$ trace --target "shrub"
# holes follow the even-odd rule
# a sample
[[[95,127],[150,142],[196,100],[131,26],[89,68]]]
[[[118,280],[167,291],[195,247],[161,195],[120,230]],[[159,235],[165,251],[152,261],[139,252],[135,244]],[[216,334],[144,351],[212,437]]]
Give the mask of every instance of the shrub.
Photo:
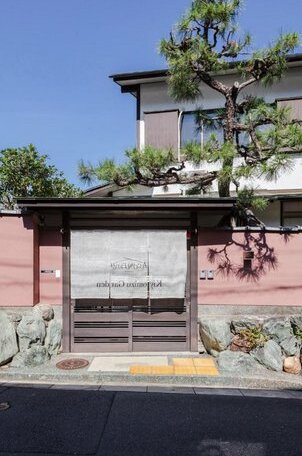
[[[265,335],[262,331],[262,327],[258,325],[252,328],[248,328],[243,330],[239,333],[240,337],[248,341],[252,349],[263,346],[265,342],[269,341],[269,337]]]

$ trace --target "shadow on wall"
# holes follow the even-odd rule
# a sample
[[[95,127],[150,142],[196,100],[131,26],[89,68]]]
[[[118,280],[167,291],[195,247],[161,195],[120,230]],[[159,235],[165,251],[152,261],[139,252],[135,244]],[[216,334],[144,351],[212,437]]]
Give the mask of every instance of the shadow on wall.
[[[22,217],[22,219],[23,227],[28,230],[33,230],[34,226],[37,222],[37,217],[35,216],[28,215],[24,215],[22,216],[18,216],[18,218]]]
[[[207,256],[210,263],[215,265],[217,274],[227,277],[235,277],[240,280],[250,282],[250,281],[257,282],[270,271],[278,268],[278,259],[276,255],[275,248],[269,244],[266,232],[244,232],[242,240],[238,240],[234,239],[234,233],[225,232],[224,237],[223,248],[209,248]],[[281,236],[286,244],[290,241],[290,234],[286,233]]]

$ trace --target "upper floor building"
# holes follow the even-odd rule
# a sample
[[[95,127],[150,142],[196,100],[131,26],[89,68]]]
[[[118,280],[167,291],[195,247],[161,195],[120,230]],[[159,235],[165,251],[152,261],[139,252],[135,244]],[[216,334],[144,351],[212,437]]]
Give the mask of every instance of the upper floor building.
[[[196,112],[202,110],[211,116],[215,117],[215,112],[224,108],[225,98],[202,82],[200,91],[202,96],[194,102],[177,102],[170,96],[168,88],[168,69],[151,71],[117,74],[111,76],[114,82],[119,85],[122,93],[133,95],[136,103],[136,146],[141,149],[148,144],[158,148],[173,148],[179,160],[182,146],[189,141],[193,141],[203,144],[213,131],[213,127],[205,124],[196,125]],[[302,153],[292,153],[293,166],[290,171],[282,173],[277,180],[269,181],[261,178],[242,183],[254,188],[257,193],[275,198],[296,198],[285,211],[285,216],[281,214],[280,203],[278,211],[272,207],[268,219],[269,224],[279,225],[287,219],[286,213],[293,213],[295,221],[302,225],[302,202],[297,202],[302,196]],[[264,98],[266,102],[290,106],[293,118],[302,120],[302,54],[288,56],[288,68],[284,77],[281,81],[268,88],[259,83],[248,87],[240,94],[241,99],[248,95]],[[154,188],[137,187],[133,194],[137,195],[162,196],[181,196],[186,194],[186,187],[181,184]],[[129,195],[129,191],[113,185],[97,186],[85,193],[89,196],[104,196],[108,195],[121,196]],[[223,83],[231,86],[234,81],[240,81],[240,76],[233,68],[215,76]],[[217,188],[214,184],[209,191],[212,196],[218,196]],[[202,164],[203,168],[211,171],[210,164]],[[222,136],[224,132],[215,130],[217,137]],[[193,164],[187,164],[186,169],[194,169]]]

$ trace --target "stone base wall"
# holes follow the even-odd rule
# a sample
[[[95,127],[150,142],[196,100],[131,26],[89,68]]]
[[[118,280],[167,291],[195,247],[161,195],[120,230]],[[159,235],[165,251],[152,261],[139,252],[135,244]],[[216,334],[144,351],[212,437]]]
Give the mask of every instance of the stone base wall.
[[[19,306],[5,307],[7,306],[0,307],[0,312],[2,311],[7,314],[10,315],[18,314],[21,316],[28,315],[32,315],[34,309],[38,307],[39,307],[39,305],[35,306],[25,306],[21,307]],[[62,326],[62,306],[57,305],[55,306],[51,306],[44,304],[40,306],[47,307],[51,307],[53,309],[54,315],[54,319],[58,320],[61,324]]]
[[[294,308],[286,309],[279,313],[269,311],[267,307],[260,313],[251,308],[248,316],[246,306],[244,315],[240,314],[237,306],[228,310],[228,315],[220,306],[213,312],[199,314],[199,351],[208,353],[216,358],[221,371],[233,373],[256,373],[264,369],[280,372],[284,371],[292,374],[301,374],[302,320],[302,312]]]
[[[11,362],[11,367],[30,367],[39,365],[44,363],[61,351],[62,335],[62,308],[55,309],[50,306],[41,304],[34,307],[13,307],[0,309],[0,366]]]
[[[302,308],[297,306],[280,306],[268,305],[262,306],[254,305],[208,305],[198,304],[198,316],[199,320],[206,318],[224,318],[243,317],[241,318],[250,317],[268,318],[271,317],[279,317],[302,316]]]

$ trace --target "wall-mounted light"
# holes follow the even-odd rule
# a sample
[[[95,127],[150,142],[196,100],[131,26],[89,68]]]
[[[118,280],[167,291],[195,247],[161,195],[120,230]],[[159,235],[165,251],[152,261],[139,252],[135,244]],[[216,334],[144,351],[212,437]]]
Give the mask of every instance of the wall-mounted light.
[[[252,261],[254,258],[254,252],[251,250],[247,250],[243,252],[243,268],[247,270],[251,270],[252,268]]]
[[[248,251],[244,251],[243,254],[243,259],[246,260],[250,260],[254,259],[254,252],[251,250],[246,250]]]

